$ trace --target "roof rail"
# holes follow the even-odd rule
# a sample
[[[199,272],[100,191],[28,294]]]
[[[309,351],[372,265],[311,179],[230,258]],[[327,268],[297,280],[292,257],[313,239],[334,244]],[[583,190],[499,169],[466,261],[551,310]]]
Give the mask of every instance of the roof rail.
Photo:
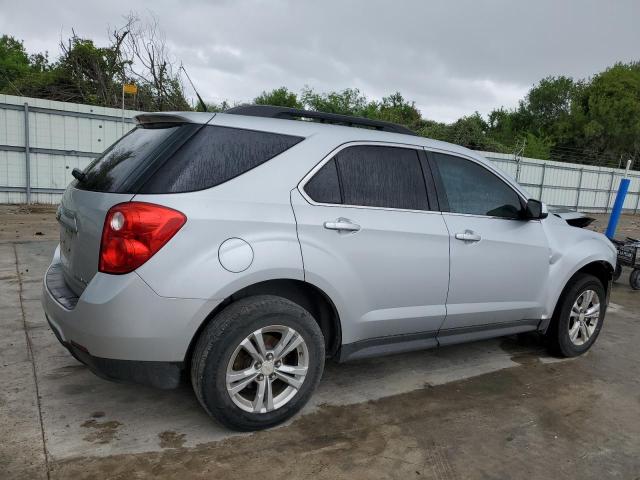
[[[247,105],[235,107],[225,111],[224,113],[231,114],[261,117],[287,119],[295,119],[306,118],[316,120],[322,123],[326,123],[367,128],[383,131],[397,133],[412,135],[417,134],[408,128],[398,124],[388,122],[353,116],[291,108],[266,105]]]

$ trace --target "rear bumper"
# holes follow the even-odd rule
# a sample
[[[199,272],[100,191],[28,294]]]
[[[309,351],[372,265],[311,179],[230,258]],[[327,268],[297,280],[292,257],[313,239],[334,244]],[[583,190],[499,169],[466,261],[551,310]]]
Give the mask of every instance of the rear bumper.
[[[96,274],[78,298],[70,298],[69,290],[60,285],[60,271],[57,254],[43,281],[42,304],[49,324],[61,343],[79,360],[100,376],[114,380],[132,381],[167,388],[174,385],[190,344],[197,330],[217,303],[199,299],[184,299],[160,297],[134,272],[126,275],[116,275]]]
[[[141,384],[163,389],[174,389],[180,384],[183,366],[182,362],[164,362],[121,360],[97,357],[93,356],[80,346],[72,342],[65,342],[61,334],[47,317],[52,330],[62,345],[70,352],[72,356],[85,365],[96,375],[109,381],[123,382]]]

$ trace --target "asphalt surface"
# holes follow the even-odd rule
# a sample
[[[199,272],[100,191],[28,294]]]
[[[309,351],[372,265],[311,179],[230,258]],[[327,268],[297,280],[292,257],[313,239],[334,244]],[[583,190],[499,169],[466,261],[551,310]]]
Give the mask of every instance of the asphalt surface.
[[[0,388],[0,478],[226,478],[386,478],[483,479],[524,478],[640,479],[640,292],[632,291],[626,282],[628,269],[614,288],[611,305],[599,340],[587,355],[570,361],[550,357],[533,334],[337,365],[329,362],[319,389],[308,408],[286,425],[260,433],[239,435],[225,430],[204,414],[187,385],[175,391],[161,391],[139,386],[110,383],[94,376],[61,347],[46,324],[40,304],[41,279],[55,247],[56,228],[48,208],[30,212],[0,209]],[[623,229],[635,234],[637,218],[628,217]]]

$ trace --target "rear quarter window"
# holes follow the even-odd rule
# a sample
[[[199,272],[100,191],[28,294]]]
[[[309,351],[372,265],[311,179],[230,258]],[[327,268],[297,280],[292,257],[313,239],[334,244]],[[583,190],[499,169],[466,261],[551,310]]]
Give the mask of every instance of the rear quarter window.
[[[210,188],[228,181],[266,162],[302,141],[302,137],[234,128],[215,126],[204,126],[188,142],[183,145],[159,168],[142,188],[140,193],[176,193],[194,191]]]

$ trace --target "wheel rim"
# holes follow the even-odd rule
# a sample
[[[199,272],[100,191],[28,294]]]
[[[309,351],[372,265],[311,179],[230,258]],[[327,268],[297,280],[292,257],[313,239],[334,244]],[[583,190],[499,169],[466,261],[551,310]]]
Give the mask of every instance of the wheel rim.
[[[580,294],[574,303],[571,310],[568,328],[569,328],[569,337],[572,343],[577,346],[581,346],[588,342],[597,327],[600,315],[600,300],[598,294],[592,290],[586,290]]]
[[[256,330],[246,337],[236,348],[230,358],[226,372],[226,385],[227,391],[234,404],[245,411],[253,413],[264,413],[276,410],[289,402],[300,389],[307,375],[309,358],[308,349],[303,337],[294,329],[283,325],[273,325]]]

